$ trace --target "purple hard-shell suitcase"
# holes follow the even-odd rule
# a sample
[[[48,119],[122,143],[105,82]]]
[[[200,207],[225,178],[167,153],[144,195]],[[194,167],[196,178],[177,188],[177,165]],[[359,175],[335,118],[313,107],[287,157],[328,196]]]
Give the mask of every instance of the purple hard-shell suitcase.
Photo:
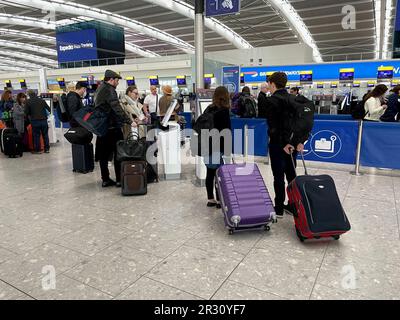
[[[261,174],[256,164],[247,164],[238,165],[235,164],[231,165],[223,165],[217,171],[217,187],[221,201],[222,208],[225,218],[225,223],[231,235],[236,231],[265,228],[268,232],[272,223],[276,222],[276,215],[272,201]]]

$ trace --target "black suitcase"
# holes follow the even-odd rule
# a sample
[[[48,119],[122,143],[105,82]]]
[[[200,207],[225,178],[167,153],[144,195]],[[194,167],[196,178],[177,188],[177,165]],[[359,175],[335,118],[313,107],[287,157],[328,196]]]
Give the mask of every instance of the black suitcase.
[[[308,239],[332,238],[339,241],[341,235],[347,233],[352,228],[344,210],[337,192],[334,180],[328,175],[312,176],[308,174],[305,163],[303,154],[301,153],[306,175],[302,176],[297,176],[289,185],[287,191],[289,198],[289,204],[294,216],[296,232],[298,237],[302,242]]]
[[[83,145],[79,145],[73,144],[72,147],[73,170],[73,172],[81,173],[86,174],[90,172],[93,172],[94,168],[94,153],[93,144],[89,144]]]
[[[122,195],[126,196],[143,195],[147,195],[147,163],[144,161],[123,161],[121,167],[121,175]]]
[[[23,156],[23,140],[16,129],[12,129],[8,128],[6,129],[2,129],[0,133],[0,139],[1,151],[7,156],[11,158],[14,158],[18,156],[21,157]]]

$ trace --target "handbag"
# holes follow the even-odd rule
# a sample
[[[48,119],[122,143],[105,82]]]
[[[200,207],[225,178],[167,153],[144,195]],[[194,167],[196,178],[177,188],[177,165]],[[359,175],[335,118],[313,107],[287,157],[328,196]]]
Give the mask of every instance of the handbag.
[[[145,139],[139,139],[139,135],[131,133],[126,140],[121,140],[117,142],[117,161],[146,161],[147,144]],[[138,138],[135,141],[134,137]]]
[[[82,127],[77,127],[75,128],[70,128],[64,135],[64,136],[68,142],[69,141],[71,144],[84,145],[91,143],[91,142],[93,138],[93,134],[86,129]]]
[[[100,137],[105,136],[108,131],[109,119],[109,115],[110,114],[99,108],[94,108],[89,106],[85,106],[87,107],[82,108],[74,113],[73,117],[82,127],[86,129],[90,132]]]

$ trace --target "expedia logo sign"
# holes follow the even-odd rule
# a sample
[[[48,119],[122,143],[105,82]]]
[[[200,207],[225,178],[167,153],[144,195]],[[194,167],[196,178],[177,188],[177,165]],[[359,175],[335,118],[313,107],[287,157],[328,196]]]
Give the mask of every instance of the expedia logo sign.
[[[59,51],[61,52],[65,52],[82,49],[87,49],[94,48],[94,44],[91,42],[87,42],[89,43],[85,43],[66,45],[60,45],[59,47]]]

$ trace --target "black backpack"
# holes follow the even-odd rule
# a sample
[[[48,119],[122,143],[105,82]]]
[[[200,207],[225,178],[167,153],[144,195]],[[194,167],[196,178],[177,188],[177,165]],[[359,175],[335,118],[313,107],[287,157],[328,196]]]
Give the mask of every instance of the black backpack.
[[[352,106],[351,115],[355,120],[363,120],[367,114],[367,113],[365,110],[365,103],[364,99],[355,104]]]
[[[66,123],[70,121],[71,120],[71,116],[69,115],[68,108],[67,95],[63,94],[60,98],[56,109],[57,113],[58,116],[61,122]]]
[[[215,128],[214,125],[214,114],[218,111],[218,107],[211,105],[207,107],[203,114],[199,116],[193,126],[193,129],[197,135],[192,135],[191,140],[191,151],[193,156],[206,156],[202,150],[205,150],[206,145],[202,145],[207,143],[208,147],[208,139],[202,143],[201,138],[200,140],[202,130],[210,131]]]
[[[241,111],[240,109],[241,117],[244,118],[256,118],[257,116],[257,107],[256,103],[252,97],[248,96],[242,96],[240,99]]]
[[[290,118],[291,136],[291,140],[295,139],[300,142],[303,143],[308,139],[310,135],[314,125],[315,105],[312,101],[301,95],[296,96],[290,95],[288,99],[288,103],[292,108],[292,114]]]

